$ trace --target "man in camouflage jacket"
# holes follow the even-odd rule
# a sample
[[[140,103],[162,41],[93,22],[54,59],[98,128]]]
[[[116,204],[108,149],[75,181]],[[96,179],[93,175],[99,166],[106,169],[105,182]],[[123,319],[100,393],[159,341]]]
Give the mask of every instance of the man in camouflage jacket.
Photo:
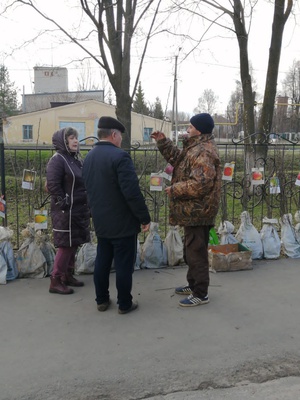
[[[178,302],[181,306],[186,307],[195,306],[208,303],[209,270],[208,253],[209,231],[213,226],[219,207],[221,187],[221,167],[217,148],[213,139],[212,131],[214,127],[214,122],[211,116],[205,112],[192,117],[187,131],[188,135],[183,141],[183,146],[182,150],[175,146],[171,140],[166,138],[162,132],[157,131],[152,133],[151,137],[156,140],[158,148],[163,157],[174,167],[171,184],[165,190],[169,198],[169,221],[171,225],[184,226],[184,257],[188,267],[187,277],[188,285],[176,288],[175,293],[189,296]]]

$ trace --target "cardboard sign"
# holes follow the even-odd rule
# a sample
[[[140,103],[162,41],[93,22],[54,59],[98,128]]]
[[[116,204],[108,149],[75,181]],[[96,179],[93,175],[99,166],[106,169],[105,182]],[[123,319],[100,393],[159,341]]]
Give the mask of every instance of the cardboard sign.
[[[150,180],[150,191],[162,191],[163,189],[163,177],[161,174],[151,173]]]
[[[233,177],[234,170],[235,164],[236,163],[230,162],[232,163],[225,163],[224,167],[223,172],[222,180],[225,180],[232,181]]]
[[[261,168],[252,168],[251,179],[253,185],[265,184],[264,183],[264,169],[260,167]]]
[[[280,187],[279,178],[275,176],[273,176],[270,180],[270,194],[279,194],[280,192]]]
[[[35,215],[34,219],[35,225],[35,230],[38,230],[47,229],[48,219],[48,214],[47,210],[34,210],[34,215]]]
[[[36,171],[24,169],[23,171],[22,188],[25,189],[30,190],[34,190],[34,187],[36,175]]]
[[[1,196],[0,198],[0,217],[5,218],[6,214],[6,202]]]

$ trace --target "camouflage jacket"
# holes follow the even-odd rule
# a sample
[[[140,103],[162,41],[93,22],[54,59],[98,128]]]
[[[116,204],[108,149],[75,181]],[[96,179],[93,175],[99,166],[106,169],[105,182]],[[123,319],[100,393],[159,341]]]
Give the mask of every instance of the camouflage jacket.
[[[158,149],[167,161],[174,167],[171,184],[171,188],[169,221],[171,225],[190,226],[213,225],[219,207],[221,188],[221,170],[219,154],[212,135],[207,134],[184,139],[182,150],[175,146],[170,139],[162,139],[157,142]]]

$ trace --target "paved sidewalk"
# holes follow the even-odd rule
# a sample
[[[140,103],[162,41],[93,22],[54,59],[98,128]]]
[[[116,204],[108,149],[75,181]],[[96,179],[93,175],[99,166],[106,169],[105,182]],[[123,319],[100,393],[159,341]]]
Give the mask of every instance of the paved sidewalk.
[[[139,304],[139,309],[127,315],[118,315],[116,302],[115,275],[111,273],[111,287],[112,307],[104,313],[97,312],[92,275],[81,276],[87,285],[77,289],[73,295],[63,296],[48,293],[49,279],[18,279],[0,287],[0,400],[129,400],[140,399],[163,400],[207,400],[232,399],[254,400],[296,399],[300,398],[300,328],[300,260],[290,259],[253,261],[253,270],[211,274],[210,303],[199,307],[183,308],[178,306],[179,296],[174,294],[174,287],[185,283],[186,267],[135,271],[133,293]]]
[[[211,389],[200,391],[197,390],[193,392],[182,392],[173,394],[169,394],[165,396],[157,396],[146,399],[149,400],[298,400],[300,397],[300,377],[289,377],[270,381],[260,384],[247,384],[245,383],[236,387],[225,389]]]

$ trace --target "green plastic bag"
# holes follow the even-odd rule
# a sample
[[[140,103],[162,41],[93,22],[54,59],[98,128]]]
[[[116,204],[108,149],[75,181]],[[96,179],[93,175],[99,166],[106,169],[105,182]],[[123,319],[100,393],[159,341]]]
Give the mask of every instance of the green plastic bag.
[[[209,245],[219,245],[219,240],[216,232],[214,228],[211,228],[209,232]]]

